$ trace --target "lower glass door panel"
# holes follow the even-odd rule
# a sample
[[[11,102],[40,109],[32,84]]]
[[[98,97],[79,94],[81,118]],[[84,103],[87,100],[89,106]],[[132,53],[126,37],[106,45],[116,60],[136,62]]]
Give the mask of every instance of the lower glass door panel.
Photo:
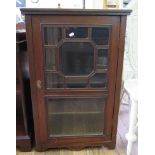
[[[104,133],[104,117],[105,113],[104,113],[106,101],[106,97],[86,98],[75,98],[77,97],[71,98],[64,98],[60,97],[62,98],[47,98],[46,103],[47,103],[47,107],[48,115],[47,113],[48,129],[48,133],[49,137],[78,136],[84,136],[103,135]]]

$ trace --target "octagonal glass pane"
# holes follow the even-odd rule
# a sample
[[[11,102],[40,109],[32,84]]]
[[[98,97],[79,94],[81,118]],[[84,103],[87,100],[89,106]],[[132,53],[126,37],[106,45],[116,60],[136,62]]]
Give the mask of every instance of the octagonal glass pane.
[[[93,88],[100,88],[98,87],[103,88],[107,88],[107,82],[108,84],[107,75],[106,73],[96,73],[90,80],[90,86]]]
[[[53,27],[45,27],[44,30],[44,41],[45,45],[57,45],[58,43],[62,38],[62,32],[61,28]]]
[[[108,50],[106,49],[100,49],[98,50],[97,59],[97,69],[102,69],[106,66],[108,65]]]
[[[46,89],[59,88],[63,88],[64,80],[64,78],[58,74],[56,73],[46,73],[45,78],[46,76]]]
[[[69,27],[67,28],[66,29],[66,38],[87,38],[88,36],[88,28],[86,27]]]
[[[48,70],[55,70],[56,68],[55,56],[56,50],[55,48],[45,48],[45,69]]]
[[[86,42],[65,42],[60,48],[60,65],[61,71],[62,71],[64,75],[73,76],[82,76],[90,74],[92,72],[94,65],[94,49],[92,45],[90,43]]]
[[[107,27],[93,27],[92,30],[92,39],[95,43],[97,45],[108,45],[109,43],[109,28]]]

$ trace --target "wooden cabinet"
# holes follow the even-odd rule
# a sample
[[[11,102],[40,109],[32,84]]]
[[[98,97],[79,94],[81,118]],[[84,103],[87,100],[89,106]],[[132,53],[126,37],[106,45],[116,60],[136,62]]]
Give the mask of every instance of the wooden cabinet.
[[[28,72],[27,50],[26,40],[26,36],[25,32],[16,32],[16,146],[22,151],[29,151],[31,150],[32,138],[33,121],[32,116],[32,108],[30,94],[30,84]]]
[[[38,150],[44,150],[50,148],[66,147],[69,148],[81,148],[89,146],[99,146],[103,145],[114,149],[116,140],[117,124],[119,105],[119,101],[121,82],[121,76],[123,60],[124,41],[126,21],[126,17],[132,10],[75,10],[53,9],[33,9],[25,8],[20,10],[26,17],[26,25],[28,46],[30,67],[31,94],[32,96],[34,121],[35,125],[35,131],[36,145]]]

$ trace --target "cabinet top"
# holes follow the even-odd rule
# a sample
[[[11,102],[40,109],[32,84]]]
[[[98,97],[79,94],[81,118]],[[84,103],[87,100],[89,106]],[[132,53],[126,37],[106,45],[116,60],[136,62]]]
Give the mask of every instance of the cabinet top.
[[[101,15],[113,16],[124,15],[128,15],[132,12],[131,11],[130,9],[63,9],[59,8],[61,9],[41,8],[22,8],[20,9],[22,13],[22,14],[29,15],[79,15],[77,16],[85,15],[96,15],[103,16]]]

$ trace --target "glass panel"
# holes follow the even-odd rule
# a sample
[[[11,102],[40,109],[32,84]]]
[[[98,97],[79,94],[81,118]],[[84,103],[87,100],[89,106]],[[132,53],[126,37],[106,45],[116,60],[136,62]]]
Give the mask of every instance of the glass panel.
[[[61,40],[62,36],[61,28],[53,27],[44,27],[44,39],[45,45],[57,45],[57,43]]]
[[[60,49],[60,57],[61,61],[60,64],[62,71],[65,75],[78,75],[83,76],[81,75],[86,75],[92,72],[94,64],[94,49],[91,44],[87,43],[79,42],[65,42]]]
[[[108,65],[108,50],[106,49],[100,49],[99,51],[98,49],[98,54],[97,67],[98,69],[102,69],[103,67]]]
[[[80,79],[74,78],[70,78],[68,79],[67,80],[67,87],[70,88],[83,88],[87,86],[87,79]]]
[[[87,38],[88,36],[88,28],[84,27],[68,27],[70,28],[66,28],[66,38]]]
[[[92,39],[96,44],[97,45],[108,45],[109,37],[109,28],[108,28],[94,27],[96,28],[92,28]]]
[[[64,88],[64,76],[68,76],[67,77],[65,85],[68,88],[87,88],[88,84],[88,80],[87,76],[94,72],[94,65],[96,65],[96,72],[97,72],[94,76],[90,78],[90,88],[107,88],[107,76],[105,73],[105,69],[107,69],[108,63],[108,49],[101,49],[105,45],[109,45],[110,27],[95,27],[89,28],[93,43],[91,43],[84,41],[83,42],[84,38],[88,38],[88,27],[66,27],[54,26],[47,25],[43,27],[45,50],[45,81],[47,89],[58,88]],[[102,46],[97,46],[98,48],[97,59],[98,60],[94,61],[94,43]],[[62,32],[64,37],[68,38],[63,44],[58,44],[62,38]],[[58,62],[58,68],[56,68],[56,52],[58,52],[59,57]],[[73,41],[69,42],[69,38],[73,38]],[[93,63],[96,62],[96,64]]]
[[[62,76],[56,73],[46,73],[45,77],[46,75],[46,87],[47,89],[54,88],[62,88],[63,87],[64,79]]]
[[[55,49],[53,48],[45,48],[45,65],[47,70],[55,70]]]
[[[96,73],[90,80],[90,86],[95,88],[99,87],[103,87],[103,88],[107,87],[107,77],[106,73]]]
[[[77,98],[73,97],[75,98],[65,98],[47,99],[48,119],[48,130],[49,136],[53,137],[66,136],[76,136],[99,135],[103,135],[104,125],[104,113],[105,109],[106,99],[105,97],[91,98]]]

